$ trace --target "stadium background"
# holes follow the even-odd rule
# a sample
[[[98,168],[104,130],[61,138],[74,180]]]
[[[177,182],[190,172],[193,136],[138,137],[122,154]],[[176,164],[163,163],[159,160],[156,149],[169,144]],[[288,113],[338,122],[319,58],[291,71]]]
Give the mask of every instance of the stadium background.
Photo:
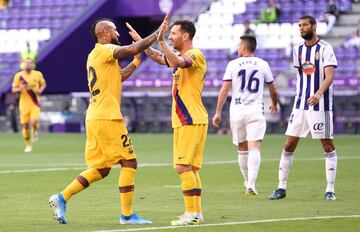
[[[16,97],[9,93],[12,79],[15,72],[19,70],[20,56],[28,51],[36,52],[37,69],[43,73],[47,81],[47,87],[42,97],[41,130],[57,132],[79,132],[84,130],[83,124],[88,101],[86,71],[85,67],[87,55],[94,45],[94,41],[89,31],[91,23],[97,18],[108,17],[115,21],[120,32],[122,44],[130,44],[131,40],[124,25],[127,20],[144,36],[152,32],[160,23],[165,11],[172,10],[172,19],[187,18],[195,21],[197,29],[194,45],[202,49],[207,59],[208,67],[204,92],[204,102],[211,118],[215,109],[216,99],[227,62],[236,55],[236,46],[243,31],[245,21],[259,18],[261,9],[270,3],[266,0],[213,0],[190,0],[186,1],[174,0],[81,0],[77,1],[65,0],[10,0],[8,6],[0,10],[0,91],[2,98],[0,109],[0,131],[18,131],[17,118]],[[268,125],[267,133],[284,133],[292,103],[295,87],[296,74],[291,65],[291,45],[300,41],[297,23],[302,14],[309,14],[318,17],[323,13],[327,5],[327,1],[287,1],[283,0],[276,3],[280,10],[280,15],[276,23],[251,24],[251,28],[255,31],[259,44],[256,55],[268,61],[275,76],[280,95],[280,112],[276,115],[267,115]],[[358,97],[360,89],[360,49],[356,47],[344,47],[343,43],[355,30],[360,17],[360,4],[345,0],[336,1],[341,13],[336,25],[330,32],[326,34],[326,23],[322,22],[318,24],[318,34],[333,45],[339,64],[335,76],[335,133],[360,133],[360,101]],[[129,80],[124,83],[122,110],[128,122],[129,130],[137,132],[170,132],[170,105],[171,69],[156,65],[144,55],[142,63]],[[225,119],[219,132],[226,133],[229,126]],[[228,117],[227,104],[224,111],[224,119]],[[131,60],[122,60],[120,64],[125,65]],[[216,132],[211,127],[209,132]],[[265,104],[269,101],[265,97]]]

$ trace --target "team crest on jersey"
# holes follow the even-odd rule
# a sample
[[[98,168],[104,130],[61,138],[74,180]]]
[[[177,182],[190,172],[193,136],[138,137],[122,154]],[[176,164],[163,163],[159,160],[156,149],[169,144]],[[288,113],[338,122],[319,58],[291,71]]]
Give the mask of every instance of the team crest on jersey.
[[[320,54],[318,50],[315,54],[315,59],[318,60],[320,59]]]
[[[303,72],[307,75],[311,75],[315,72],[315,68],[316,69],[314,64],[310,63],[310,61],[306,61],[302,66],[302,68]]]

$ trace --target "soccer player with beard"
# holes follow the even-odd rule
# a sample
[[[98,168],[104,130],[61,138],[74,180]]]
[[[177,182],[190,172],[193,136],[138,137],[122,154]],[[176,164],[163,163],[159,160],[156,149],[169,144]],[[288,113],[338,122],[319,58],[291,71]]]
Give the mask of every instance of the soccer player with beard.
[[[332,85],[334,76],[334,72],[337,65],[337,61],[332,46],[328,43],[320,39],[316,34],[316,20],[311,16],[302,16],[299,23],[300,34],[305,41],[295,46],[293,50],[293,60],[294,66],[298,71],[297,77],[296,94],[293,109],[289,119],[288,126],[286,133],[286,139],[281,156],[279,167],[279,182],[278,187],[269,197],[270,200],[277,200],[286,197],[286,187],[289,172],[292,165],[294,152],[301,137],[306,137],[310,131],[313,139],[320,139],[325,155],[325,162],[327,186],[325,193],[325,199],[331,201],[336,200],[334,186],[336,174],[337,162],[337,156],[333,140],[333,90]]]
[[[66,205],[71,197],[85,189],[91,184],[106,177],[109,173],[113,165],[120,164],[121,168],[119,179],[119,187],[121,203],[121,215],[119,219],[120,224],[150,224],[152,221],[144,220],[132,211],[132,202],[134,190],[134,179],[137,166],[137,162],[135,152],[121,113],[120,108],[122,86],[122,82],[126,80],[139,64],[141,57],[140,53],[151,45],[157,38],[159,30],[145,38],[127,46],[120,46],[119,37],[115,24],[110,20],[106,19],[102,19],[95,22],[92,27],[92,32],[96,39],[96,43],[94,49],[90,52],[87,61],[88,84],[91,95],[86,117],[86,140],[85,157],[88,169],[79,174],[61,193],[51,196],[49,200],[49,204],[54,210],[54,216],[57,221],[62,224],[66,224]],[[118,63],[118,59],[124,58],[130,56],[135,56],[134,60],[126,67],[122,70]],[[170,18],[168,13],[164,19],[164,23]]]
[[[172,25],[169,37],[173,47],[179,52],[174,52],[164,40],[164,33],[168,30],[166,21],[159,32],[158,39],[162,52],[152,48],[146,49],[145,52],[152,60],[162,65],[166,65],[173,68],[172,109],[172,125],[174,133],[173,164],[176,171],[180,177],[185,208],[185,213],[179,216],[178,220],[171,221],[171,225],[179,226],[188,225],[201,224],[205,223],[202,213],[201,196],[202,185],[199,172],[202,166],[203,154],[207,135],[208,123],[208,115],[200,97],[205,83],[206,61],[204,56],[200,49],[194,48],[192,42],[196,29],[192,21],[184,20],[178,20]],[[130,30],[130,34],[135,41],[142,39],[128,23],[127,25]]]

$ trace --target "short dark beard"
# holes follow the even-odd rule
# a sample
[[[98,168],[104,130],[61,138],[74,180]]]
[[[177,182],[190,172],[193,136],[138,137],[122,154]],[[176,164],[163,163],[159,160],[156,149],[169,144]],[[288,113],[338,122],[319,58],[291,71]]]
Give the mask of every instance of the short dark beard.
[[[117,39],[119,38],[112,38],[111,43],[112,44],[121,46],[121,44],[119,40]]]
[[[314,33],[312,32],[308,32],[310,33],[307,33],[301,37],[306,40],[307,40],[307,41],[312,39],[314,37]]]

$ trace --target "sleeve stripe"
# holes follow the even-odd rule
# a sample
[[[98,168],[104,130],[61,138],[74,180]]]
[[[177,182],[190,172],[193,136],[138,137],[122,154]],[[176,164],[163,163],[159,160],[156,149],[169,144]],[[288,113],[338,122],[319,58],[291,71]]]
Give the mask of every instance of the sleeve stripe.
[[[183,56],[184,61],[185,59],[185,64],[184,68],[186,68],[192,66],[192,61],[189,57],[185,56]]]
[[[167,59],[165,55],[164,54],[164,59],[167,66],[170,67],[170,64],[169,64]]]

